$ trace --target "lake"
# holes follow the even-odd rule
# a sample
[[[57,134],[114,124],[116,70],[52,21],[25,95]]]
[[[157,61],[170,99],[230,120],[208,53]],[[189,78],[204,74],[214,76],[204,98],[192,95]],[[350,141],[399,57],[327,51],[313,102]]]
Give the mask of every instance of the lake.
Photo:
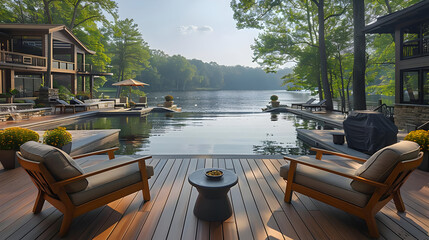
[[[174,98],[175,104],[182,108],[182,113],[151,113],[147,116],[142,117],[130,116],[118,116],[86,118],[64,126],[68,129],[79,130],[102,129],[121,129],[120,136],[120,149],[118,154],[136,154],[140,155],[153,154],[255,154],[263,155],[282,154],[308,154],[309,147],[296,138],[296,127],[311,129],[323,129],[323,124],[310,120],[305,120],[288,113],[273,114],[261,112],[261,108],[266,107],[272,94],[278,95],[280,103],[289,105],[295,102],[304,102],[311,98],[310,93],[306,92],[264,91],[187,91],[183,92],[154,92],[148,93],[148,106],[153,106],[164,101],[164,95],[171,94]]]

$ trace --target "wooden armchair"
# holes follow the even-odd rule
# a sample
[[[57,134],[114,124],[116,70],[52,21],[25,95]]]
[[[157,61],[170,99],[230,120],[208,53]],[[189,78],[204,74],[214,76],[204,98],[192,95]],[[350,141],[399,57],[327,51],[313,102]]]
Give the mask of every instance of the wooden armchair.
[[[35,214],[39,213],[42,209],[45,199],[64,214],[59,236],[66,235],[73,218],[123,197],[135,192],[142,190],[144,201],[150,201],[150,194],[148,180],[153,174],[153,167],[145,165],[145,160],[151,158],[150,156],[135,159],[126,156],[115,158],[114,153],[118,148],[113,148],[80,155],[72,158],[67,154],[60,150],[54,147],[31,141],[22,145],[20,150],[17,154],[18,161],[29,175],[39,191],[33,210]],[[103,153],[107,153],[110,160],[83,169],[73,160],[80,158]]]
[[[280,168],[280,174],[287,182],[284,201],[290,204],[292,192],[295,191],[313,198],[359,217],[365,220],[371,237],[379,238],[379,233],[376,225],[375,214],[391,200],[393,199],[397,210],[401,212],[405,211],[405,207],[400,194],[400,188],[406,180],[412,171],[418,167],[422,161],[423,154],[420,150],[420,146],[413,142],[407,141],[403,141],[381,149],[378,151],[367,160],[348,155],[320,149],[312,149],[317,152],[315,159],[307,157],[301,157],[297,159],[286,157],[284,159],[289,160],[290,164],[285,165]],[[358,161],[364,163],[357,169],[342,167],[332,163],[322,161],[322,154],[330,154]]]

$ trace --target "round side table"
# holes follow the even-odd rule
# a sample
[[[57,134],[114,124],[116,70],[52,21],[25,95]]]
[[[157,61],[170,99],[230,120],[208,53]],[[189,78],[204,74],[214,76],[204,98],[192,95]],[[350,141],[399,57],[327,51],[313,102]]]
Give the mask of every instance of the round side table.
[[[227,194],[232,186],[236,185],[238,181],[237,175],[231,171],[223,169],[218,169],[223,172],[223,176],[218,179],[213,179],[206,176],[205,173],[211,170],[215,170],[215,168],[208,168],[204,169],[201,169],[189,175],[188,179],[189,183],[197,189],[199,193],[194,208],[194,215],[198,218],[207,221],[223,221],[229,218],[232,214],[231,204]]]

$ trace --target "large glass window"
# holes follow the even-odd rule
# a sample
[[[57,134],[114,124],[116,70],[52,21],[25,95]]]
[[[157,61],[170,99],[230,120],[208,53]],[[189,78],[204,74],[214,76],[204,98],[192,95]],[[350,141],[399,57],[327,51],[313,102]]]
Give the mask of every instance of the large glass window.
[[[402,102],[409,103],[418,103],[419,101],[419,72],[417,71],[404,71],[402,75]]]
[[[13,36],[13,41],[12,39],[13,47],[13,51],[16,52],[29,54],[33,55],[42,56],[42,37],[40,36]]]
[[[18,97],[34,97],[34,92],[39,91],[43,81],[41,75],[25,75],[19,74],[15,76],[15,87],[19,92]]]

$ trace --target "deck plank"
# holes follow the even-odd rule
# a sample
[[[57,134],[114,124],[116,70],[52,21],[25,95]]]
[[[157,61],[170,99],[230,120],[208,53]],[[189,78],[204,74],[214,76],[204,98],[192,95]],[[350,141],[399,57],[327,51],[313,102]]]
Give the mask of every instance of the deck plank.
[[[164,208],[159,219],[159,221],[156,227],[156,232],[154,232],[153,239],[166,239],[168,233],[167,229],[169,229],[173,218],[180,193],[185,182],[186,173],[187,173],[190,161],[190,159],[184,159],[178,173],[176,178],[173,183],[171,190],[169,194]]]
[[[287,162],[283,159],[274,158],[270,159],[233,156],[195,158],[191,156],[178,158],[171,157],[154,158],[148,161],[154,168],[155,174],[149,181],[152,200],[144,203],[141,191],[134,193],[73,219],[69,234],[63,239],[209,239],[213,240],[230,239],[344,239],[352,240],[368,239],[366,225],[363,220],[338,209],[294,192],[291,205],[283,201],[286,181],[279,176],[279,167]],[[10,171],[0,171],[0,212],[0,239],[59,239],[58,232],[64,215],[46,202],[41,213],[33,215],[32,210],[37,193],[36,188],[21,167]],[[428,239],[429,227],[429,172],[415,171],[401,189],[407,211],[399,214],[391,201],[375,216],[382,239]],[[224,222],[208,222],[197,219],[192,212],[199,192],[187,182],[187,177],[198,168],[217,167],[232,170],[238,175],[239,183],[228,192],[234,214]],[[88,167],[102,160],[98,159],[84,159],[79,162]],[[331,161],[344,166],[355,166],[355,163]]]
[[[196,239],[196,235],[198,220],[194,215],[193,213],[193,209],[198,195],[198,192],[195,187],[192,187],[191,194],[187,209],[185,220],[182,231],[181,239],[185,240],[189,239]],[[198,159],[197,161],[197,165],[196,170],[204,168],[205,164],[205,159]]]
[[[171,240],[175,239],[182,234],[182,231],[188,207],[188,203],[191,195],[192,186],[187,182],[187,177],[193,172],[194,172],[197,166],[197,159],[193,158],[190,162],[186,175],[186,179],[182,187],[177,203],[173,218],[171,222],[170,228],[168,232],[167,239]]]

